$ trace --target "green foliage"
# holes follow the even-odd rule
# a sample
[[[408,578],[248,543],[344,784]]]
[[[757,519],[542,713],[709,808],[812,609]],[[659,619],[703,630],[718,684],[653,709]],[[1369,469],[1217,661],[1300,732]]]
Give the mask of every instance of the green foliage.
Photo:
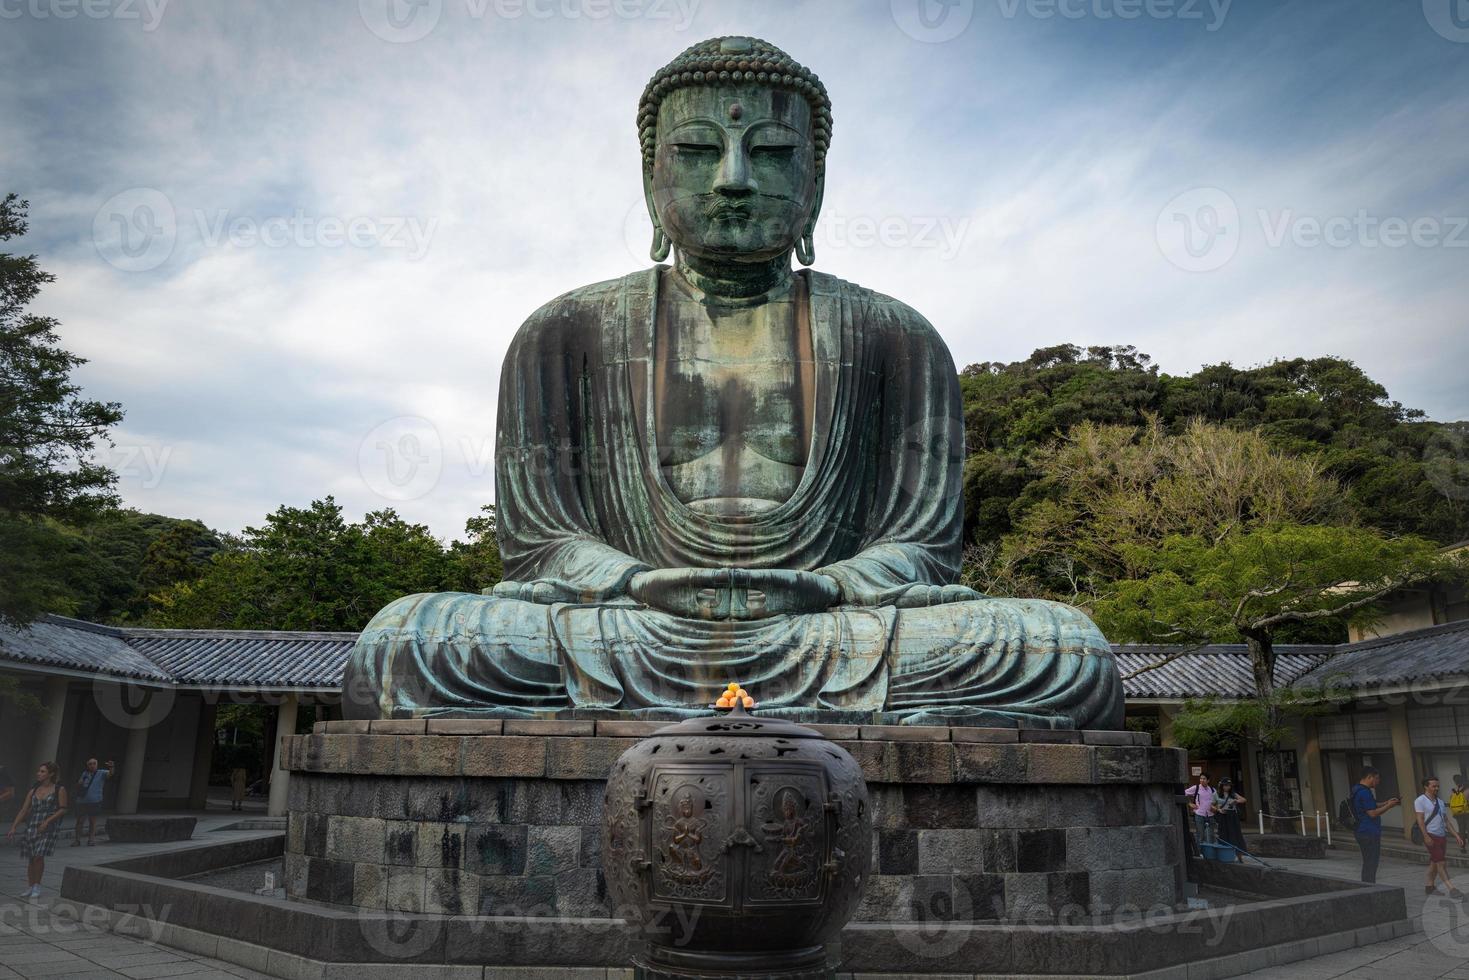
[[[247,527],[242,537],[213,555],[200,575],[173,584],[153,594],[150,624],[174,628],[204,628],[359,631],[379,609],[405,594],[456,589],[477,592],[498,582],[501,566],[494,534],[493,506],[466,523],[469,540],[445,548],[426,526],[406,523],[392,509],[368,513],[361,523],[348,523],[331,496],[303,508],[282,507],[267,517],[263,527]]]
[[[84,399],[70,375],[84,360],[61,348],[54,319],[27,313],[26,308],[52,276],[39,269],[35,256],[0,253],[0,552],[7,556],[0,564],[0,621],[21,625],[52,608],[65,607],[70,600],[68,580],[78,573],[77,555],[57,521],[82,519],[112,504],[115,475],[92,459],[95,440],[106,440],[109,429],[123,417],[119,405]],[[25,234],[27,203],[11,193],[0,200],[0,242]]]
[[[1130,347],[1060,346],[1038,350],[1023,362],[972,364],[962,372],[968,457],[965,470],[967,540],[977,543],[994,541],[1012,529],[1039,498],[1031,484],[1041,475],[1031,455],[1084,422],[1137,426],[1155,417],[1166,433],[1177,434],[1196,418],[1244,431],[1257,430],[1271,447],[1312,461],[1344,487],[1346,501],[1361,522],[1391,534],[1415,534],[1446,545],[1469,537],[1469,423],[1433,423],[1389,398],[1387,391],[1350,361],[1331,357],[1282,361],[1244,370],[1227,364],[1207,366],[1189,377],[1160,374],[1147,356]]]

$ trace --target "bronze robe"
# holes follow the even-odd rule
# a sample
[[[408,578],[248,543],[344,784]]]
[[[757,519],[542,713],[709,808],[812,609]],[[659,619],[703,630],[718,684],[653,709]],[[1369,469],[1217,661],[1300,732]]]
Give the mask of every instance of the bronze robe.
[[[820,708],[914,723],[952,720],[1008,726],[1118,728],[1122,718],[1122,688],[1109,646],[1088,618],[1072,607],[1036,600],[987,599],[901,610],[892,604],[908,587],[954,582],[961,553],[963,422],[959,382],[948,350],[928,321],[900,302],[824,274],[805,271],[815,365],[813,436],[804,475],[789,500],[756,516],[729,517],[692,510],[671,493],[660,465],[652,406],[654,319],[662,266],[565,294],[533,314],[511,343],[500,382],[496,461],[498,535],[507,579],[489,596],[447,594],[408,596],[382,610],[357,641],[343,682],[346,717],[511,716],[568,709],[611,709],[644,713],[703,711],[729,680],[746,686],[767,712],[801,714]],[[839,582],[842,604],[825,612],[742,621],[677,618],[628,598],[627,582],[637,571],[667,566],[815,570]],[[534,583],[552,583],[568,601],[527,602]]]

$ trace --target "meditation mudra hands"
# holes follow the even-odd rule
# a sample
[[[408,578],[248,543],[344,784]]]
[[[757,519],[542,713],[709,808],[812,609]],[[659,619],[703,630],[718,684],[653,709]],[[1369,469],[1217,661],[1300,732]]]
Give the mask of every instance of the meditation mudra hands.
[[[912,584],[861,600],[844,596],[838,582],[829,575],[801,570],[714,568],[666,568],[636,572],[628,582],[626,594],[637,602],[677,617],[706,620],[748,620],[819,612],[845,602],[854,605],[889,605],[904,609],[978,600],[986,596],[965,586]],[[494,596],[544,604],[581,602],[585,598],[568,584],[553,580],[538,580],[527,582],[504,581],[490,590]]]
[[[633,599],[672,615],[693,619],[736,620],[762,619],[775,616],[818,612],[835,605],[841,597],[840,587],[832,577],[812,572],[772,569],[753,570],[730,568],[670,568],[638,572],[628,583],[628,593]]]

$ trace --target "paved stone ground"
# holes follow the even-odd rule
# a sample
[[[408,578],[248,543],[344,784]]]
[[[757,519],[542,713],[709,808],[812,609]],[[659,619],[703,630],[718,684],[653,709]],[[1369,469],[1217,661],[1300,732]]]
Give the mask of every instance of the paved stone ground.
[[[54,856],[47,862],[42,899],[26,901],[15,897],[25,888],[24,867],[13,850],[0,847],[0,980],[23,977],[142,979],[179,977],[194,980],[256,980],[266,975],[210,958],[193,955],[142,939],[113,935],[98,925],[51,917],[47,909],[56,896],[65,866],[87,865],[177,845],[105,844],[72,849],[66,836]],[[1247,974],[1257,980],[1327,980],[1331,978],[1386,980],[1469,980],[1469,907],[1442,897],[1426,897],[1423,892],[1424,866],[1384,857],[1378,882],[1404,886],[1410,915],[1422,921],[1422,931],[1406,937]],[[1271,859],[1273,865],[1356,880],[1360,868],[1355,851],[1337,852],[1324,861]],[[200,815],[195,840],[222,840],[256,833],[213,830],[250,814],[214,811]],[[1469,891],[1469,871],[1460,885]]]
[[[1412,935],[1246,974],[1255,980],[1326,980],[1345,977],[1354,980],[1436,980],[1442,978],[1469,980],[1469,906],[1442,896],[1429,897],[1424,892],[1426,866],[1384,856],[1378,874],[1378,883],[1403,886],[1409,915],[1421,922],[1422,930]],[[1270,865],[1355,880],[1360,878],[1360,858],[1356,850],[1330,851],[1326,860],[1269,859]],[[1469,893],[1469,872],[1450,869],[1450,875],[1461,889]]]
[[[0,844],[0,980],[15,978],[127,978],[141,980],[167,977],[194,980],[265,980],[265,975],[232,964],[179,951],[143,940],[109,933],[102,926],[51,916],[47,908],[57,896],[65,866],[88,865],[177,846],[177,842],[169,844],[112,844],[99,841],[96,846],[71,848],[69,820],[54,855],[47,859],[40,900],[17,898],[25,888],[25,865],[14,848]],[[193,840],[220,840],[257,835],[259,831],[236,832],[212,830],[260,813],[232,813],[227,810],[200,814]]]

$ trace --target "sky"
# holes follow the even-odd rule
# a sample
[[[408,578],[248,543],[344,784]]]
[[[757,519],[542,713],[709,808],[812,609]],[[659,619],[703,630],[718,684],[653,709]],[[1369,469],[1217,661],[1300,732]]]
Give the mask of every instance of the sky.
[[[1245,367],[1284,357],[1335,355],[1355,360],[1402,402],[1442,421],[1469,419],[1469,4],[1456,0],[370,0],[219,3],[202,0],[0,0],[0,187],[30,200],[31,231],[7,249],[34,254],[56,278],[32,309],[59,318],[62,345],[89,360],[76,376],[90,397],[121,402],[127,414],[102,458],[116,470],[125,504],[237,532],[279,506],[334,495],[351,519],[386,506],[450,539],[493,495],[493,435],[500,362],[519,323],[556,294],[647,266],[651,230],[643,206],[634,112],[647,77],[687,46],[712,35],[749,34],[770,39],[824,79],[835,118],[815,268],[903,299],[935,324],[959,363],[1015,360],[1050,344],[1134,344],[1171,374],[1226,360]]]

